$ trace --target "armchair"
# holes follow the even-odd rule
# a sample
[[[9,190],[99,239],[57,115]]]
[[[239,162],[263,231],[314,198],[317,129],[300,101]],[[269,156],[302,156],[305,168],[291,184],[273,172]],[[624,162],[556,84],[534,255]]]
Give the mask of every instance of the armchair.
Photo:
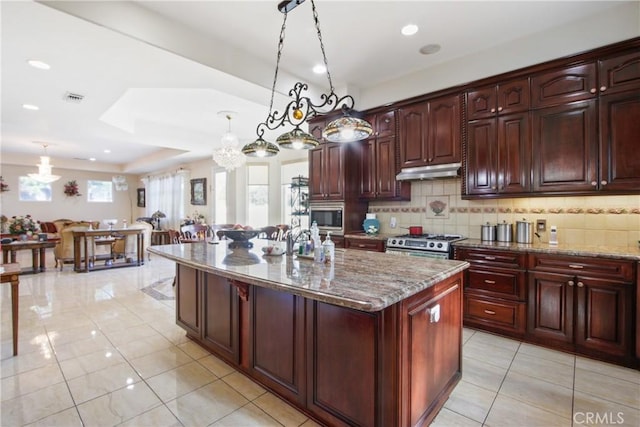
[[[73,231],[84,231],[88,230],[88,226],[68,226],[63,228],[59,232],[60,241],[58,243],[54,248],[55,265],[56,269],[59,265],[61,271],[62,271],[64,263],[74,263],[74,244]],[[92,238],[88,247],[89,256],[93,257],[95,253],[95,246]]]
[[[135,256],[137,248],[136,235],[126,235],[123,239],[117,240],[114,245],[113,252],[116,257],[126,257]],[[151,241],[151,236],[153,228],[153,225],[145,221],[138,221],[128,226],[129,229],[143,229],[143,259],[145,253],[148,259],[150,259],[150,255],[147,251],[147,249],[150,245]]]

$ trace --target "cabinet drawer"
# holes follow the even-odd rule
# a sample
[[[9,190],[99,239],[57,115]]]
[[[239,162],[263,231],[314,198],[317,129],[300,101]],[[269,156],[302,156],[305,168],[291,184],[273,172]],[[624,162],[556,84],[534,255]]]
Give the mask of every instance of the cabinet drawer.
[[[476,293],[492,295],[496,297],[513,299],[518,300],[525,300],[525,275],[524,271],[506,271],[479,269],[472,267],[468,271],[468,278],[465,291]]]
[[[522,252],[508,251],[503,251],[490,249],[474,248],[456,248],[456,259],[469,262],[474,265],[492,266],[506,268],[519,268],[524,269],[526,264],[526,254]]]
[[[602,277],[611,280],[618,280],[626,282],[631,282],[634,278],[634,261],[617,260],[601,258],[550,255],[542,254],[529,254],[529,261],[530,269],[537,271],[545,271],[568,274],[574,274],[579,276]]]
[[[483,327],[494,328],[515,332],[523,334],[525,330],[525,303],[497,300],[487,298],[483,298],[467,295],[464,300],[464,315],[465,323],[478,325]]]
[[[385,241],[381,240],[355,239],[345,238],[345,249],[356,249],[372,251],[385,252]]]

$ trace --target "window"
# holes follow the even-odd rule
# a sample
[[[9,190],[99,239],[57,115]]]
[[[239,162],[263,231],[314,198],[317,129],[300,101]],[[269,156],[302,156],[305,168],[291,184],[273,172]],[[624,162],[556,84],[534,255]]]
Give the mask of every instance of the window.
[[[247,195],[248,199],[247,204],[248,209],[247,216],[247,225],[251,225],[254,228],[260,228],[268,225],[269,219],[269,165],[254,165],[247,165],[248,181]]]
[[[228,223],[227,200],[227,171],[219,171],[214,173],[214,219],[215,223],[220,224]]]
[[[184,209],[185,192],[189,182],[188,176],[184,172],[180,171],[173,174],[150,177],[146,183],[147,188],[145,193],[146,201],[146,210],[147,216],[151,216],[155,212],[159,210],[167,216],[163,221],[163,225],[172,229],[178,229],[180,224],[181,220],[185,218]]]
[[[290,224],[292,227],[299,226],[305,229],[309,229],[308,216],[302,215],[297,215],[292,219],[292,199],[291,184],[294,177],[308,177],[308,161],[305,160],[292,163],[283,164],[281,168],[281,184],[282,216],[281,223],[286,224]],[[299,202],[308,204],[308,188],[301,188],[299,193],[295,195],[300,198]]]
[[[98,181],[88,180],[87,185],[88,202],[105,202],[109,203],[113,202],[113,196],[112,192],[113,188],[112,181]]]
[[[27,176],[19,176],[19,201],[51,201],[52,199],[51,183],[43,183],[35,180]]]

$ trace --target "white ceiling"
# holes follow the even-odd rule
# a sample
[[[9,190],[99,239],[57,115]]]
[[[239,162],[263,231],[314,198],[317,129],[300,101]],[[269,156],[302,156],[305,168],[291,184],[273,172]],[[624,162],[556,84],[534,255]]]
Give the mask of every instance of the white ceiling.
[[[28,1],[0,3],[2,46],[2,163],[35,164],[45,142],[54,165],[80,169],[100,168],[123,173],[146,173],[210,157],[211,151],[227,128],[227,121],[216,113],[225,109],[239,112],[230,125],[243,144],[255,139],[255,126],[266,118],[275,62],[277,43],[283,16],[276,8],[277,1],[233,1],[54,2],[46,4]],[[524,41],[522,55],[544,57],[545,46],[535,45],[536,37],[568,26],[572,22],[593,19],[625,4],[608,1],[527,2],[447,1],[343,1],[315,0],[330,69],[336,90],[356,96],[356,107],[369,108],[376,105],[358,105],[358,95],[371,100],[376,87],[383,87],[394,95],[393,84],[401,85],[405,77],[434,70],[486,51],[500,51],[502,45]],[[303,80],[324,91],[326,87],[326,75],[312,75],[311,67],[322,60],[313,22],[310,0],[289,13],[275,108],[285,105],[284,96],[294,80]],[[441,44],[441,52],[427,56],[417,53],[421,46],[431,43]],[[421,30],[412,37],[401,36],[399,28],[408,23],[416,23]],[[30,67],[25,61],[36,58],[52,65],[48,72]],[[66,91],[85,95],[82,103],[68,103],[62,99]],[[23,110],[24,103],[39,105],[40,111]],[[511,64],[508,60],[496,65],[507,72]],[[584,34],[590,44],[596,43],[592,35]],[[411,96],[426,91],[417,86]],[[398,100],[391,95],[382,102]],[[85,159],[96,157],[95,164]]]

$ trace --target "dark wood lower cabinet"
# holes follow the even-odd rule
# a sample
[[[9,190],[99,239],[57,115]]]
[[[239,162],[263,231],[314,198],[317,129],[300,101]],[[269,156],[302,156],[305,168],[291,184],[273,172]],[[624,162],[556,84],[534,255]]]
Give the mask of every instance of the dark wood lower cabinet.
[[[462,321],[462,272],[379,312],[365,312],[312,300],[285,292],[235,281],[179,265],[176,300],[178,324],[187,330],[190,337],[321,423],[333,426],[427,426],[436,415],[461,377]]]

